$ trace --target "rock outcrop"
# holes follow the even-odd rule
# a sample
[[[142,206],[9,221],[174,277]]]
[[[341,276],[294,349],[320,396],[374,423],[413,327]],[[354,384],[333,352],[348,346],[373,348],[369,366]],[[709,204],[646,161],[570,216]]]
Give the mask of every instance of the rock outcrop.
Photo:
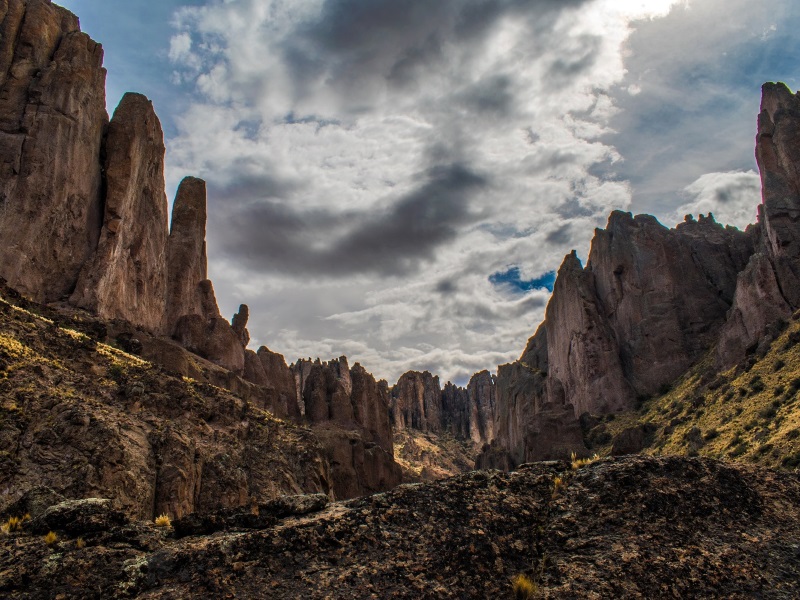
[[[496,394],[496,378],[487,371],[475,373],[465,389],[447,382],[442,390],[439,385],[439,379],[428,372],[412,372],[403,374],[391,391],[391,410],[397,459],[404,470],[404,477],[410,481],[426,481],[449,476],[472,468],[477,452],[494,437]]]
[[[103,48],[80,31],[77,16],[45,0],[5,0],[0,6],[0,237],[3,241],[3,251],[0,255],[0,274],[11,286],[40,301],[55,301],[68,296],[73,290],[81,270],[96,248],[103,220],[102,209],[101,147],[108,118],[105,108],[105,71],[102,67]]]
[[[302,400],[304,418],[322,443],[331,466],[332,486],[335,498],[351,498],[362,494],[388,490],[401,482],[401,470],[394,460],[392,434],[389,418],[389,399],[388,386],[385,381],[378,382],[359,364],[349,367],[345,356],[327,362],[300,360],[291,367],[297,383],[298,397]]]
[[[494,445],[487,448],[478,464],[502,466],[507,463],[569,456],[570,452],[586,453],[578,420],[583,413],[606,414],[634,408],[638,398],[651,396],[682,374],[718,340],[737,292],[737,275],[743,271],[753,253],[756,230],[744,232],[717,224],[711,215],[690,218],[672,230],[660,225],[652,216],[615,212],[610,217],[606,230],[596,230],[586,267],[582,266],[575,252],[568,254],[560,268],[542,326],[530,340],[518,363],[499,372]]]
[[[756,157],[762,180],[762,203],[759,207],[759,238],[754,255],[747,267],[739,276],[733,309],[722,335],[717,354],[717,363],[720,368],[726,368],[742,360],[764,337],[771,325],[782,319],[786,319],[800,307],[800,202],[800,99],[783,84],[764,84],[756,143]]]
[[[90,310],[102,318],[120,318],[154,332],[161,333],[165,327],[165,297],[167,278],[166,252],[168,207],[164,187],[164,158],[165,150],[162,129],[151,102],[140,94],[127,93],[122,99],[109,125],[105,145],[105,199],[104,218],[98,247],[93,257],[84,264],[77,286],[70,300],[75,305]]]
[[[402,375],[392,390],[392,405],[391,409],[393,426],[398,430],[408,428],[429,432],[440,432],[442,428],[442,394],[438,376],[433,376],[429,371],[421,372],[411,371]]]

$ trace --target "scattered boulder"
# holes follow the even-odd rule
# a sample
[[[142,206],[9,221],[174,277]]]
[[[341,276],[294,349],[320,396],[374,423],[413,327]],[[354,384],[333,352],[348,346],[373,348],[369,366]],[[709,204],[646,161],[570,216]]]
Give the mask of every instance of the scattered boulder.
[[[45,534],[50,531],[61,532],[74,536],[108,530],[127,524],[128,520],[127,516],[121,511],[114,509],[112,501],[108,499],[89,498],[77,500],[68,500],[47,508],[37,517],[31,521],[29,528],[35,534]]]

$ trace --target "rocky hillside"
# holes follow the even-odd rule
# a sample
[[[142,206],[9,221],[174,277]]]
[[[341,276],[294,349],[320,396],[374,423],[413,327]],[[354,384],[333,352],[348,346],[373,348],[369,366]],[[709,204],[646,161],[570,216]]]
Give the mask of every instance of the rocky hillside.
[[[800,480],[796,474],[722,464],[708,459],[629,457],[603,460],[577,468],[558,462],[527,465],[513,473],[475,472],[440,482],[409,486],[358,500],[327,505],[314,495],[263,504],[238,512],[220,512],[203,520],[184,519],[160,528],[152,523],[129,522],[100,501],[57,504],[48,508],[44,492],[21,508],[34,511],[10,536],[0,555],[0,592],[14,598],[194,598],[198,597],[343,598],[472,598],[513,597],[513,580],[522,575],[542,598],[753,598],[793,598],[800,595]]]
[[[116,335],[112,324],[31,304],[0,285],[0,507],[8,507],[30,490],[44,485],[69,498],[108,498],[113,507],[136,519],[152,519],[161,513],[176,517],[195,512],[267,501],[280,495],[307,492],[331,493],[334,482],[322,446],[310,431],[277,418],[263,408],[206,382],[202,374],[219,368],[174,345],[173,352],[192,364],[200,379],[183,378],[120,348],[141,352],[141,344],[127,332]]]
[[[719,373],[714,366],[714,356],[712,352],[675,383],[674,388],[653,398],[643,399],[638,409],[610,415],[585,415],[581,422],[587,447],[601,455],[634,453],[698,455],[751,463],[774,468],[797,469],[800,465],[800,311],[788,322],[779,322],[762,344],[740,366]]]
[[[77,16],[47,0],[10,0],[0,3],[0,166],[0,280],[32,301],[58,305],[64,316],[80,308],[87,317],[115,324],[116,332],[135,342],[138,356],[175,373],[226,388],[242,401],[299,424],[313,425],[332,473],[330,492],[338,499],[388,489],[400,482],[400,467],[394,462],[388,412],[388,393],[365,371],[354,367],[352,397],[347,382],[342,390],[324,389],[317,385],[329,375],[312,375],[313,391],[306,388],[284,358],[264,348],[249,350],[248,309],[244,304],[230,322],[221,316],[207,270],[205,181],[189,176],[181,182],[169,218],[164,177],[165,146],[161,125],[150,101],[140,94],[126,93],[110,120],[105,110],[105,74],[102,47],[80,32]],[[335,409],[342,402],[353,406],[349,413]]]
[[[693,368],[724,372],[737,365],[746,365],[752,352],[769,346],[776,330],[800,307],[800,182],[796,165],[800,164],[800,98],[782,84],[764,84],[755,155],[761,172],[763,202],[759,207],[759,221],[744,232],[717,224],[712,216],[688,217],[673,230],[660,225],[652,216],[613,212],[606,228],[596,230],[586,266],[582,265],[573,251],[561,264],[543,324],[529,342],[519,361],[498,369],[494,438],[481,454],[477,465],[507,468],[531,460],[587,453],[583,430],[595,418],[632,410],[649,398],[660,395]]]

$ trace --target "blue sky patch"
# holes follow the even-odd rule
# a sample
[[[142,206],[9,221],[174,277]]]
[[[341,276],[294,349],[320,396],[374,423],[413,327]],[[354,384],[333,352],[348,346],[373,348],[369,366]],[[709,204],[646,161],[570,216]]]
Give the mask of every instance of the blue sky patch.
[[[556,277],[556,271],[550,271],[538,277],[528,280],[522,280],[519,267],[514,266],[503,272],[497,272],[489,276],[489,280],[495,287],[508,287],[517,292],[525,292],[537,289],[545,289],[552,293]]]

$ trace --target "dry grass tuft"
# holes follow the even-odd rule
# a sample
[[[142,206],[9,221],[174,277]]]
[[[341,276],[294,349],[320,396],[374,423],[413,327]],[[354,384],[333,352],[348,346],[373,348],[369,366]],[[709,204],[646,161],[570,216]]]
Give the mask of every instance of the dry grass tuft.
[[[171,521],[170,517],[166,514],[162,514],[155,519],[155,525],[159,527],[171,527]]]
[[[519,574],[514,577],[512,581],[513,597],[517,600],[531,600],[535,599],[538,593],[538,588],[537,584],[524,574]]]

